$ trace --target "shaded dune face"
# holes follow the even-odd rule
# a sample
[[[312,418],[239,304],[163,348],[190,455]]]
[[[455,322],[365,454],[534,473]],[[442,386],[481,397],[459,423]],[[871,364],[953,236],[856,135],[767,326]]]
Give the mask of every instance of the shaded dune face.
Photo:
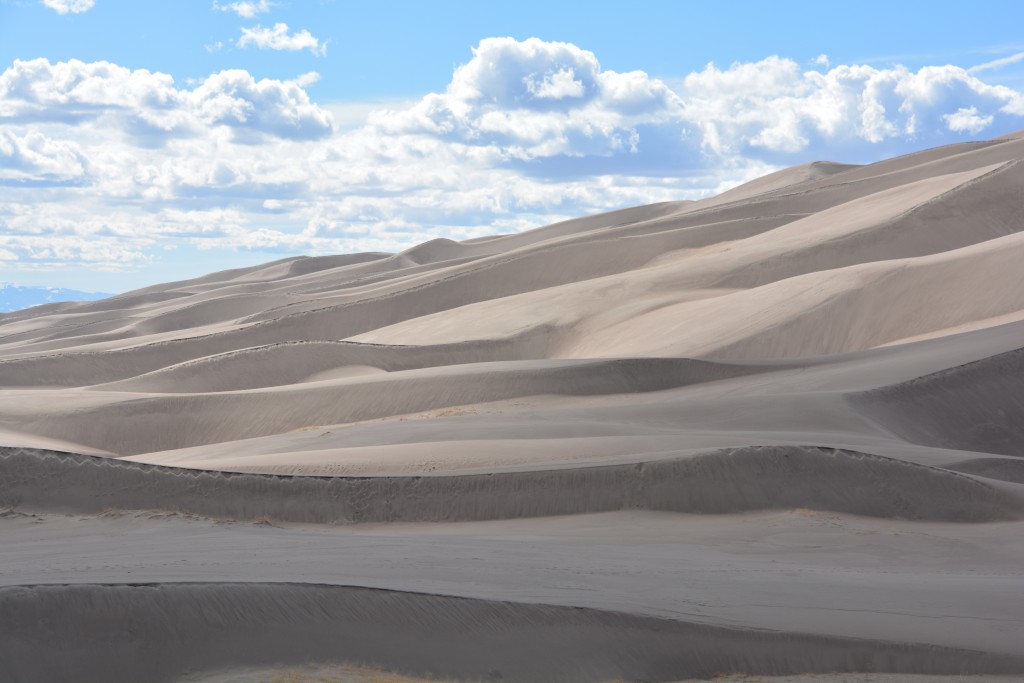
[[[851,398],[859,410],[905,440],[934,447],[993,453],[1024,458],[1024,349],[1019,349],[934,373],[905,382],[869,391]]]
[[[86,683],[114,680],[172,681],[191,671],[229,666],[241,658],[256,664],[299,664],[338,655],[391,661],[402,669],[457,675],[465,680],[500,679],[555,683],[567,680],[599,680],[612,672],[623,680],[665,680],[712,676],[725,670],[771,669],[779,674],[812,671],[856,671],[864,668],[959,673],[965,668],[988,673],[1015,672],[1018,659],[946,648],[901,645],[806,635],[773,634],[693,625],[595,610],[497,602],[344,587],[284,584],[171,584],[123,586],[46,586],[0,589],[0,609],[12,618],[3,624],[0,671],[19,681],[26,653],[44,660],[27,675],[42,671],[53,680],[74,679]],[[122,645],[137,639],[148,646],[131,648],[121,657],[104,657],[96,651],[93,640]],[[15,643],[22,640],[51,646],[27,652],[15,650]],[[98,616],[107,610],[122,615],[131,626]],[[60,614],[51,628],[39,626]],[[212,624],[207,614],[222,615]]]
[[[0,542],[10,565],[0,562],[0,681],[258,680],[277,666],[357,663],[423,677],[518,681],[678,680],[724,673],[1024,674],[1020,539],[1024,523],[1024,139],[1020,135],[929,150],[861,167],[823,161],[783,170],[711,199],[630,208],[522,232],[458,242],[440,238],[401,252],[296,258],[160,285],[95,302],[48,305],[0,316]]]
[[[888,518],[965,522],[1003,521],[1024,518],[1024,501],[997,488],[950,471],[850,451],[792,446],[733,449],[653,462],[545,471],[451,476],[335,477],[283,476],[193,470],[32,449],[0,449],[0,505],[29,510],[93,514],[109,509],[134,510],[158,509],[217,518],[327,524],[410,521],[473,521],[644,509],[702,514],[800,508]],[[52,481],[53,486],[42,490],[35,481]]]

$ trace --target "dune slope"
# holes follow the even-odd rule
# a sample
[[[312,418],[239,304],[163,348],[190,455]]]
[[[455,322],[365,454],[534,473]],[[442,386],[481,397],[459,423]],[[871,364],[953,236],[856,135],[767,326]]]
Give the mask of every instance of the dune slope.
[[[822,162],[786,169],[709,199],[635,207],[522,232],[458,242],[439,238],[401,252],[294,258],[151,287],[95,302],[56,304],[0,315],[0,677],[12,681],[258,680],[273,667],[363,665],[419,676],[518,681],[674,680],[742,673],[1024,674],[1024,560],[1019,545],[1024,501],[1024,136],[926,150],[862,167]]]

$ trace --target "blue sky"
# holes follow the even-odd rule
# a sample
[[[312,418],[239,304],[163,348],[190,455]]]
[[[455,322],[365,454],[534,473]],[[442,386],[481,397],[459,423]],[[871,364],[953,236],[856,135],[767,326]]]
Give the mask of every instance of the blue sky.
[[[782,166],[823,158],[861,163],[938,144],[992,137],[1024,126],[1024,3],[1010,2],[944,3],[415,3],[56,0],[0,0],[0,281],[114,291],[302,253],[401,249],[436,236],[459,238],[524,229],[567,217],[652,201],[707,196]]]

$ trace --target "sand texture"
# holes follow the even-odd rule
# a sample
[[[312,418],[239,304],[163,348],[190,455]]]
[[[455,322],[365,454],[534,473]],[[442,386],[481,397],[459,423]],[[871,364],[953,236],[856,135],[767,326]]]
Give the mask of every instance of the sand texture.
[[[403,252],[290,259],[152,287],[94,302],[46,305],[0,316],[0,681],[13,683],[498,680],[528,683],[699,680],[829,683],[1007,683],[1024,675],[1024,136],[942,147],[861,167],[824,162],[789,168],[707,200],[636,207],[514,234],[458,242],[436,239]]]

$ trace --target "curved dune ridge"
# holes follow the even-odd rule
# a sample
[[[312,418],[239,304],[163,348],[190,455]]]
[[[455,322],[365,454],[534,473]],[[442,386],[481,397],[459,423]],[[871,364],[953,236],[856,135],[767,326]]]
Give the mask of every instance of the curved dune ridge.
[[[276,666],[362,664],[420,676],[525,681],[677,680],[695,676],[821,672],[1024,675],[1018,646],[1024,639],[1024,426],[1024,135],[922,151],[860,167],[824,161],[782,170],[712,198],[633,207],[522,232],[461,241],[436,239],[400,252],[293,258],[145,288],[95,302],[49,304],[0,316],[0,677],[12,681],[263,680]]]
[[[1024,497],[953,472],[855,452],[790,446],[744,448],[693,456],[619,465],[457,476],[321,477],[234,473],[164,467],[99,457],[25,449],[0,449],[0,504],[18,509],[93,514],[107,510],[162,510],[228,519],[337,524],[358,522],[467,521],[643,509],[691,513],[728,513],[768,509],[812,509],[891,518],[976,522],[1024,518]]]
[[[609,680],[668,680],[712,676],[723,671],[764,671],[776,674],[870,670],[903,673],[1007,673],[1021,670],[1021,658],[948,648],[712,627],[586,609],[507,603],[336,586],[281,584],[146,584],[122,585],[31,586],[0,589],[0,611],[9,617],[0,626],[0,674],[6,669],[5,680],[75,680],[86,683],[122,680],[173,681],[192,671],[228,667],[241,659],[257,665],[352,659],[412,674],[456,676],[469,680],[503,680],[535,683]],[[112,647],[122,648],[121,657],[103,656]]]
[[[242,438],[275,435],[312,426],[356,422],[438,409],[548,394],[571,396],[618,395],[662,390],[749,373],[753,368],[679,359],[618,359],[605,361],[534,361],[513,364],[467,363],[446,368],[442,374],[435,368],[397,373],[380,373],[239,393],[153,395],[146,398],[100,395],[95,398],[109,400],[91,407],[76,405],[67,412],[54,410],[44,416],[19,421],[33,430],[99,448],[113,445],[107,440],[116,435],[116,451],[126,456],[230,441]]]

